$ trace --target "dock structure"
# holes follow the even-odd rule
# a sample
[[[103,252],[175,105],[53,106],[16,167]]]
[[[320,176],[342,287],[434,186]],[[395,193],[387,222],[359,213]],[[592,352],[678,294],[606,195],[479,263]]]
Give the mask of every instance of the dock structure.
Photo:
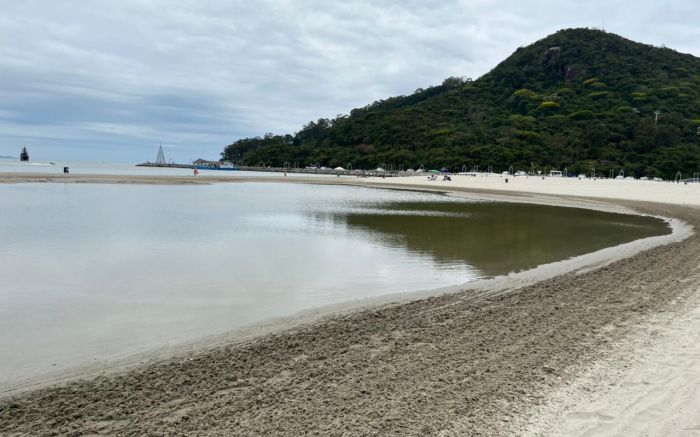
[[[378,169],[370,170],[348,169],[338,170],[333,168],[319,167],[308,167],[304,168],[284,166],[286,167],[273,167],[260,165],[256,166],[236,165],[228,162],[210,161],[199,159],[190,164],[165,163],[149,162],[138,164],[135,166],[144,167],[175,168],[184,168],[191,169],[196,167],[200,170],[230,170],[281,173],[299,174],[337,175],[346,176],[369,177],[392,177],[416,175],[416,174],[403,171],[387,171]]]

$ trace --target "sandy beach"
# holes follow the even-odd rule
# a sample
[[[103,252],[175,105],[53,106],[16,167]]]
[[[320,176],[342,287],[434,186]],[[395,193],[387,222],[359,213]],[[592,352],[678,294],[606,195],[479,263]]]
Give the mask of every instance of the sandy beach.
[[[535,269],[464,286],[410,295],[398,295],[308,314],[238,338],[227,338],[206,347],[189,347],[140,365],[86,370],[58,383],[27,391],[16,388],[0,393],[0,435],[588,435],[696,435],[700,427],[700,262],[700,237],[691,230],[700,227],[700,184],[674,184],[665,182],[523,178],[453,176],[452,181],[429,181],[423,176],[387,179],[275,177],[263,178],[131,176],[0,174],[0,183],[64,182],[69,183],[137,183],[176,184],[263,181],[348,184],[392,188],[431,190],[504,201],[530,202],[649,214],[673,219],[674,234],[667,238],[656,237]]]
[[[396,188],[412,188],[435,191],[468,191],[474,193],[489,193],[493,192],[525,195],[534,194],[541,196],[558,196],[665,203],[680,205],[700,205],[700,183],[680,183],[633,180],[555,178],[501,176],[477,177],[453,175],[451,181],[444,181],[441,176],[436,180],[430,180],[425,176],[378,178],[360,178],[352,176],[334,177],[314,177],[292,174],[284,176],[280,173],[272,173],[263,177],[250,177],[243,172],[238,176],[203,175],[197,176],[126,175],[57,174],[53,175],[44,173],[0,173],[0,183],[36,183],[59,182],[66,183],[197,184],[252,182],[297,182],[323,184],[365,185]]]

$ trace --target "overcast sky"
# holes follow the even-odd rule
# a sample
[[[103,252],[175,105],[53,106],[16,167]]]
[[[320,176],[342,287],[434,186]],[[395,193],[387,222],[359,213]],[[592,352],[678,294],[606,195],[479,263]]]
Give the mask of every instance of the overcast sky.
[[[185,162],[199,157],[216,159],[224,146],[241,137],[278,133],[292,133],[309,120],[337,115],[386,97],[411,93],[417,88],[438,84],[448,76],[480,77],[515,50],[560,29],[572,27],[600,27],[628,38],[700,56],[700,3],[696,0],[656,1],[510,0],[366,1],[296,0],[226,1],[195,0],[0,0],[0,155],[16,155],[25,144],[34,159],[139,162],[155,159],[159,142],[164,144],[167,158]]]

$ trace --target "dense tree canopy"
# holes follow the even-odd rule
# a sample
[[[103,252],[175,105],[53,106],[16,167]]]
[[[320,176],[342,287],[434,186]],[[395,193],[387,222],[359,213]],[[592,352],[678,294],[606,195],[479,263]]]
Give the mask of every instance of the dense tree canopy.
[[[700,59],[668,49],[640,44],[610,33],[586,29],[571,29],[558,32],[527,47],[522,47],[490,72],[477,80],[449,77],[440,85],[417,90],[411,95],[394,97],[352,110],[349,114],[310,122],[294,135],[272,135],[238,140],[225,148],[221,158],[253,165],[263,162],[267,165],[280,166],[285,162],[307,165],[345,166],[349,163],[355,168],[372,168],[382,164],[398,167],[446,167],[457,170],[465,166],[491,167],[495,170],[542,168],[568,168],[570,173],[589,172],[593,167],[600,174],[623,169],[627,175],[673,177],[679,170],[686,176],[700,170]]]

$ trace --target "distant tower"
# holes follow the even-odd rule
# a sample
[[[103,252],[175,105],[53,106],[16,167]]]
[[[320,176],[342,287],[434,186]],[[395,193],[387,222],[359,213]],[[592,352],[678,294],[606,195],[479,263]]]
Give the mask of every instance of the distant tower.
[[[158,154],[156,160],[155,164],[166,164],[166,161],[164,155],[163,149],[161,144],[159,148]]]
[[[25,146],[24,146],[20,155],[20,161],[29,161],[29,156]]]

